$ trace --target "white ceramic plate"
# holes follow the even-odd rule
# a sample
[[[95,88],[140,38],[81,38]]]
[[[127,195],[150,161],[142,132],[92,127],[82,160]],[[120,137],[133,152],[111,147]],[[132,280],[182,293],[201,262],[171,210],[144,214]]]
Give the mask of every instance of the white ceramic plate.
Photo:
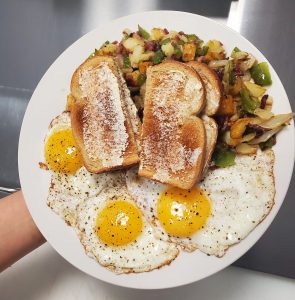
[[[148,30],[154,27],[166,27],[167,29],[194,33],[204,40],[215,39],[222,41],[228,53],[236,46],[253,54],[260,61],[267,61],[265,57],[248,41],[236,32],[211,20],[201,16],[182,12],[162,11],[155,11],[132,15],[115,20],[85,35],[66,50],[52,65],[45,74],[38,85],[30,101],[23,121],[19,144],[19,171],[21,184],[28,208],[36,224],[44,236],[57,252],[72,264],[81,270],[101,280],[121,286],[145,289],[153,289],[174,287],[194,282],[213,274],[231,264],[247,251],[263,234],[275,217],[285,197],[291,177],[294,158],[294,125],[288,126],[279,134],[275,148],[276,160],[275,164],[276,194],[276,203],[267,218],[243,241],[230,249],[223,258],[209,257],[198,251],[191,253],[183,253],[169,266],[151,272],[139,274],[117,275],[102,267],[86,255],[73,229],[69,227],[54,213],[47,207],[46,202],[49,184],[49,173],[39,169],[38,162],[43,161],[43,140],[49,124],[52,119],[63,111],[70,85],[70,79],[74,71],[90,54],[106,40],[120,40],[122,30],[126,28],[136,30],[138,23]],[[275,113],[286,113],[291,111],[287,96],[278,76],[270,64],[270,70],[273,82],[268,92],[274,99],[274,105],[273,109]]]

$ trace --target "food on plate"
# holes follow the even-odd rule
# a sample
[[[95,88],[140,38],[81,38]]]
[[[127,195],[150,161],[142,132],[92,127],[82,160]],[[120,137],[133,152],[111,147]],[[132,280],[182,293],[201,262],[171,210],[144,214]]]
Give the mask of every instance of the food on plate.
[[[274,203],[275,192],[273,171],[274,161],[274,154],[271,149],[264,152],[260,150],[254,155],[241,155],[236,158],[236,164],[230,167],[209,170],[203,181],[189,190],[183,190],[149,180],[138,176],[136,169],[127,170],[127,186],[130,193],[149,221],[155,225],[159,238],[179,245],[186,251],[192,251],[198,249],[207,254],[214,255],[220,257],[224,255],[229,246],[236,244],[246,237],[269,213]]]
[[[80,240],[84,247],[87,254],[98,261],[102,265],[117,273],[125,273],[151,271],[152,270],[168,264],[177,257],[179,251],[176,245],[157,239],[154,235],[153,228],[131,197],[126,188],[126,184],[123,183],[115,188],[104,189],[98,196],[89,199],[78,205],[77,212],[77,229]]]
[[[217,139],[218,133],[218,127],[214,119],[203,114],[202,119],[205,128],[206,136],[206,145],[204,162],[203,171],[203,175],[205,175],[210,164],[212,155],[214,151]]]
[[[128,108],[125,97],[129,97],[126,90],[125,83],[122,79],[120,71],[114,57],[98,56],[90,58],[80,65],[73,75],[71,83],[71,94],[75,100],[71,107],[71,122],[74,136],[83,159],[84,164],[88,171],[95,173],[101,173],[109,170],[113,170],[136,164],[139,160],[138,151],[132,126]]]
[[[267,62],[258,62],[252,54],[235,47],[229,56],[220,41],[212,39],[205,43],[196,35],[154,27],[150,32],[139,25],[136,32],[125,29],[121,41],[106,42],[89,57],[73,74],[65,111],[52,120],[45,138],[44,153],[46,164],[39,163],[43,169],[49,169],[51,180],[47,202],[48,206],[68,224],[74,228],[88,256],[116,273],[145,272],[170,264],[177,256],[181,249],[187,252],[199,250],[208,255],[222,257],[229,247],[240,242],[268,215],[274,204],[275,189],[274,170],[275,157],[272,147],[276,142],[276,135],[294,118],[294,113],[275,115],[272,111],[273,98],[268,94],[267,87],[272,81]]]
[[[68,112],[64,112],[53,120],[49,126],[49,130],[45,139],[45,151],[46,161],[51,170],[51,182],[47,202],[48,206],[70,225],[73,226],[76,221],[76,207],[82,200],[99,194],[104,187],[115,185],[122,174],[111,172],[99,174],[90,173],[82,164],[81,156],[72,137],[72,133],[70,115]]]
[[[215,72],[209,67],[204,63],[203,63],[196,61],[190,61],[188,64],[196,70],[201,77],[203,81],[206,93],[206,106],[204,112],[204,114],[208,116],[212,116],[216,114],[218,110],[223,94],[222,87],[220,80]]]
[[[147,74],[142,135],[142,148],[140,158],[139,175],[185,189],[192,187],[202,174],[206,143],[206,136],[204,124],[201,119],[195,116],[203,109],[205,93],[203,85],[199,76],[193,69],[179,62],[168,61],[148,69]]]

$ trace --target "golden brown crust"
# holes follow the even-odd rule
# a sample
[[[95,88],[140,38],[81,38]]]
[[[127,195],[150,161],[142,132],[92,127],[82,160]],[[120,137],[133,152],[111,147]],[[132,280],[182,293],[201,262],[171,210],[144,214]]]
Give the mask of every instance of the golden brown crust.
[[[205,128],[206,132],[206,150],[204,162],[203,173],[203,177],[207,171],[212,155],[214,151],[217,139],[218,133],[218,127],[216,121],[212,118],[205,115],[202,118]]]
[[[145,102],[142,135],[142,149],[139,175],[164,183],[185,189],[191,188],[200,178],[203,168],[206,143],[206,133],[202,120],[194,115],[202,110],[204,103],[204,89],[203,84],[199,76],[193,69],[182,63],[173,61],[168,61],[156,66],[150,67],[147,71]]]
[[[190,66],[200,75],[204,83],[205,88],[206,92],[206,106],[204,110],[204,113],[208,116],[213,116],[218,110],[222,97],[223,93],[223,89],[222,84],[216,73],[207,65],[203,63],[195,61],[192,61],[188,62],[189,67]]]
[[[130,110],[127,109],[126,98],[126,92],[123,85],[123,80],[121,77],[120,71],[114,58],[103,56],[98,56],[86,60],[74,73],[71,82],[71,94],[75,100],[71,106],[71,122],[73,134],[83,158],[84,164],[88,171],[95,173],[101,173],[106,171],[119,169],[136,164],[139,160],[137,147],[129,114]],[[116,78],[117,85],[112,88],[110,80],[106,85],[106,78],[103,79],[98,76],[95,77],[97,86],[101,85],[103,80],[108,90],[116,89],[119,96],[119,103],[116,108],[121,116],[121,123],[122,134],[125,134],[126,140],[124,144],[122,142],[122,154],[120,159],[108,164],[104,163],[99,156],[103,157],[107,160],[112,160],[114,155],[111,154],[113,143],[115,147],[118,142],[116,138],[109,133],[113,129],[118,131],[119,121],[113,118],[109,123],[107,115],[101,116],[102,120],[99,117],[99,109],[97,109],[98,118],[96,120],[94,115],[90,115],[93,110],[93,105],[99,104],[105,106],[106,111],[112,110],[114,105],[110,96],[106,93],[99,97],[95,96],[97,92],[94,87],[95,94],[91,93],[93,89],[93,85],[83,91],[81,84],[81,76],[87,72],[92,72],[91,76],[95,75],[98,69],[104,66],[110,74]],[[87,142],[95,146],[99,145],[101,152],[91,157],[89,150],[87,151]],[[93,128],[101,129],[103,135],[98,139]],[[85,132],[85,128],[90,128],[90,134],[86,137]]]

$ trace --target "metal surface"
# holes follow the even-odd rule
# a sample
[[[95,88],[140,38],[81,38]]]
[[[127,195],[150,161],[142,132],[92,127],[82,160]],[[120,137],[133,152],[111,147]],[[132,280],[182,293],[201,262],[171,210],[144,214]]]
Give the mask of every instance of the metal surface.
[[[255,45],[269,59],[276,70],[287,92],[292,107],[294,112],[295,106],[295,85],[294,83],[295,65],[293,57],[295,52],[295,27],[293,23],[295,8],[295,1],[281,0],[246,0],[242,16],[241,33]],[[240,260],[235,263],[236,265],[279,275],[295,278],[295,240],[294,236],[295,228],[295,177],[293,172],[293,177],[286,197],[281,209],[278,214],[273,223],[268,230],[253,248],[244,255]]]
[[[0,85],[29,89],[27,90],[0,88],[0,185],[6,187],[17,187],[19,183],[17,172],[17,145],[20,126],[24,111],[31,93],[46,70],[61,52],[82,35],[103,23],[118,17],[141,11],[162,9],[171,10],[181,10],[216,18],[227,18],[230,5],[230,1],[213,0],[192,1],[166,0],[162,1],[152,0],[147,1],[133,0],[111,0],[107,1],[95,0],[49,0],[45,1],[31,0],[22,1],[18,0],[1,0],[0,5]],[[241,17],[241,32],[262,51],[272,63],[283,82],[294,108],[295,88],[293,82],[294,68],[293,55],[295,51],[295,35],[293,23],[293,14],[295,10],[295,2],[291,0],[241,0],[245,5]],[[234,264],[244,267],[295,278],[295,243],[294,239],[295,223],[294,213],[295,209],[294,194],[294,178],[283,206],[278,216],[267,232],[257,244],[243,257]],[[0,192],[0,197],[7,194]]]

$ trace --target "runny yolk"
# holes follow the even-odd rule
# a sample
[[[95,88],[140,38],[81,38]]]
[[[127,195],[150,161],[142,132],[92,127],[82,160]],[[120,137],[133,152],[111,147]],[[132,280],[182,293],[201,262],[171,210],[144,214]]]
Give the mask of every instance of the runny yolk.
[[[174,236],[181,237],[188,237],[192,235],[204,225],[210,213],[211,208],[209,199],[201,189],[197,188],[193,188],[189,190],[184,190],[173,187],[174,188],[169,188],[160,195],[157,205],[157,213],[159,221],[167,232],[168,233]]]
[[[126,201],[118,199],[107,204],[103,209],[97,216],[95,230],[98,237],[101,241],[108,245],[114,246],[118,246],[125,245],[134,241],[142,231],[142,218],[140,210],[132,204]]]
[[[78,151],[76,143],[72,133],[72,129],[65,129],[56,132],[51,135],[48,139],[45,146],[45,158],[48,165],[50,169],[57,172],[68,173],[75,173],[82,165],[82,160],[80,152]]]

